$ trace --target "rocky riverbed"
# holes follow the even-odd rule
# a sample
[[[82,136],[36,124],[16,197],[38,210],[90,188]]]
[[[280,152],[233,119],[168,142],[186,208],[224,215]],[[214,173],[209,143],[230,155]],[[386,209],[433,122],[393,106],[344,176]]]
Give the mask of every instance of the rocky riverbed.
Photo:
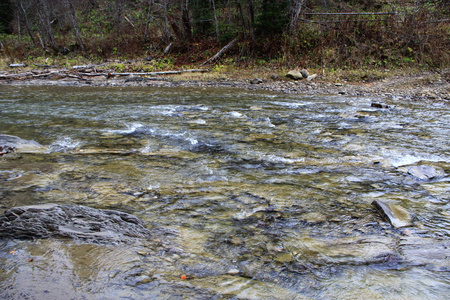
[[[407,90],[404,96],[394,96],[372,91],[367,95],[346,95],[338,91],[346,86],[312,80],[318,88],[307,96],[299,90],[315,86],[305,81],[270,80],[244,81],[184,81],[167,78],[150,79],[114,78],[86,81],[71,77],[57,80],[17,80],[1,87],[0,145],[6,150],[0,158],[0,196],[2,231],[0,242],[0,297],[10,299],[72,298],[103,299],[131,298],[220,299],[345,299],[353,298],[392,299],[406,298],[442,299],[450,287],[449,244],[449,113],[446,99],[416,98]],[[142,234],[136,239],[115,226],[137,226]],[[35,231],[29,222],[40,224],[44,230]],[[282,93],[264,91],[272,86],[279,88]],[[328,84],[334,93],[325,92]],[[25,238],[14,238],[17,232]],[[298,90],[282,90],[290,86]]]

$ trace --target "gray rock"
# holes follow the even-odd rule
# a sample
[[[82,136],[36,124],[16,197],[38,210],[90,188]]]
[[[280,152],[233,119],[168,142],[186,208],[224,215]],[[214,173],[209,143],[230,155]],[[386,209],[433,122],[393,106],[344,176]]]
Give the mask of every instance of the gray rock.
[[[307,79],[309,77],[309,73],[306,69],[302,69],[300,72],[303,78]]]
[[[376,200],[371,203],[377,210],[380,215],[394,227],[397,228],[405,227],[413,225],[412,217],[410,213],[405,209],[399,205],[389,204],[379,200]]]
[[[286,77],[287,77],[294,80],[299,80],[303,79],[303,77],[302,73],[297,70],[293,70],[289,71],[286,75]]]
[[[21,151],[29,151],[40,150],[44,147],[42,145],[34,141],[30,140],[26,140],[16,136],[8,135],[4,134],[0,134],[0,147],[5,148],[9,147]]]
[[[251,79],[249,82],[252,84],[259,84],[263,83],[263,80],[258,78],[254,78],[256,79]]]
[[[407,173],[419,179],[424,180],[430,180],[435,178],[444,177],[445,173],[443,169],[438,167],[434,167],[426,165],[421,165],[417,166],[413,166],[408,168]]]
[[[0,237],[25,239],[46,238],[52,237],[81,239],[92,242],[113,243],[128,243],[133,242],[139,239],[146,239],[150,238],[150,231],[144,227],[143,222],[135,216],[126,213],[110,210],[101,210],[79,205],[69,204],[57,205],[52,203],[48,204],[18,207],[14,207],[7,210],[0,218]]]
[[[306,81],[311,81],[317,77],[317,74],[312,74],[314,75],[309,75],[306,79],[308,80]]]

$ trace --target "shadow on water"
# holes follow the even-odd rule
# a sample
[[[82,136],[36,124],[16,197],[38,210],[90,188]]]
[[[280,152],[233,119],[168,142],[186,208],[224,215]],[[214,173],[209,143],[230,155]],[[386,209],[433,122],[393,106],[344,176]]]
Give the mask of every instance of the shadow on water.
[[[449,289],[450,164],[450,108],[426,103],[397,103],[397,108],[379,109],[370,107],[371,99],[358,97],[285,95],[225,89],[22,87],[2,86],[0,92],[0,132],[36,141],[46,146],[45,151],[11,153],[0,158],[0,203],[2,211],[10,207],[43,203],[71,203],[132,213],[144,221],[155,238],[130,245],[93,244],[80,240],[51,239],[33,240],[2,240],[0,246],[0,296],[9,299],[75,298],[80,299],[166,299],[354,299],[363,297],[373,299],[442,299]],[[386,223],[371,205],[374,199],[400,205],[414,215],[414,226],[397,229]],[[425,165],[444,170],[444,176],[423,180],[408,173],[408,166]]]

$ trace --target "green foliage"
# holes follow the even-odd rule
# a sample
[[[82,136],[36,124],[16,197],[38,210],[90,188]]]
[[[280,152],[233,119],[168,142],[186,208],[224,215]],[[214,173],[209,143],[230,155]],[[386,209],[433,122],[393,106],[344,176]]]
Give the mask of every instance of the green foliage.
[[[12,3],[8,0],[4,0],[0,2],[0,34],[5,33],[11,33],[10,26],[10,24],[13,18],[13,12]]]
[[[286,0],[263,0],[262,2],[260,14],[258,15],[256,23],[256,28],[259,36],[260,35],[268,36],[273,35],[282,34],[286,28],[290,19],[288,14],[290,1]]]

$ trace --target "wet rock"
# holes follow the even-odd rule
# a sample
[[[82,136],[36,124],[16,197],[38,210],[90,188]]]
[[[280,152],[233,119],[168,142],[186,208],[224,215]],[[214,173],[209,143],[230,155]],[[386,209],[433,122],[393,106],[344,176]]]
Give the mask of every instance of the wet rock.
[[[435,178],[444,177],[445,173],[443,169],[438,167],[434,167],[426,165],[422,165],[418,166],[414,166],[410,167],[407,169],[407,173],[421,180],[430,180]]]
[[[376,200],[371,203],[377,210],[380,215],[394,227],[397,228],[405,227],[413,225],[412,218],[411,214],[405,209],[399,205],[389,204],[379,200]]]
[[[30,140],[26,140],[16,136],[8,135],[4,134],[0,134],[0,147],[3,149],[14,149],[14,151],[10,151],[13,152],[16,150],[21,151],[33,151],[42,149],[43,147],[42,145],[34,141]]]
[[[287,77],[294,80],[299,80],[303,79],[303,77],[302,73],[297,70],[293,70],[289,71],[286,75],[286,77]]]
[[[58,205],[49,203],[51,204],[47,204],[9,208],[0,218],[0,237],[28,239],[56,237],[80,239],[92,242],[113,243],[128,243],[133,242],[139,239],[146,239],[150,238],[150,231],[145,228],[141,220],[134,216],[126,213],[110,210],[101,210],[79,205],[69,204]]]
[[[378,108],[390,108],[389,105],[385,104],[386,103],[376,102],[372,102],[371,105],[371,107]]]
[[[447,239],[443,240],[439,240],[431,238],[425,238],[414,236],[404,236],[399,242],[399,247],[406,261],[411,264],[416,265],[425,265],[429,269],[444,271],[450,271],[450,262],[448,259],[450,256],[450,241]]]

